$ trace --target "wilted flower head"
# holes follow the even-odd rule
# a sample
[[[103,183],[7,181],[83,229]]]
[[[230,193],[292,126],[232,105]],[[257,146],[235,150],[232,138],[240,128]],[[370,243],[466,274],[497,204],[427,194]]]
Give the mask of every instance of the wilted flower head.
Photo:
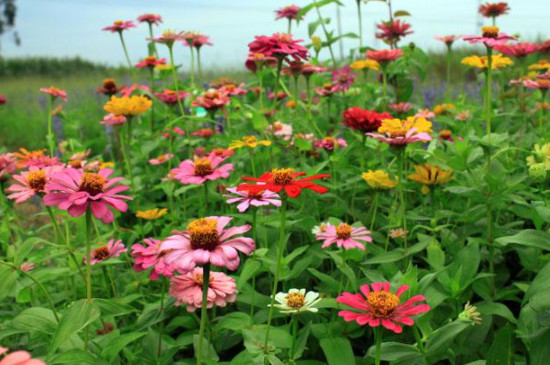
[[[306,289],[296,289],[294,288],[285,293],[281,292],[277,293],[275,297],[276,304],[274,304],[274,307],[279,309],[282,313],[289,314],[297,314],[308,311],[315,313],[319,311],[315,307],[321,299],[319,297],[319,293],[311,291],[306,292]]]
[[[459,320],[463,320],[470,321],[477,325],[481,325],[482,323],[482,319],[481,315],[476,306],[471,305],[469,301],[465,304],[464,311],[460,313],[458,317]]]
[[[409,233],[408,231],[402,228],[398,228],[390,230],[390,237],[394,239],[398,239],[405,238]]]
[[[429,192],[429,186],[432,186],[444,184],[450,181],[452,178],[453,170],[444,170],[437,166],[431,165],[427,163],[423,165],[415,165],[414,168],[416,171],[416,173],[408,175],[409,179],[420,183],[424,185],[421,192],[425,194]]]
[[[109,31],[113,33],[117,32],[121,33],[125,30],[132,28],[134,28],[137,26],[131,21],[127,21],[115,20],[112,25],[102,28],[102,30],[107,31]]]
[[[361,176],[363,179],[371,188],[379,190],[382,189],[390,189],[395,187],[399,183],[395,180],[392,180],[389,174],[382,170],[377,170],[375,171],[371,170],[366,171]]]

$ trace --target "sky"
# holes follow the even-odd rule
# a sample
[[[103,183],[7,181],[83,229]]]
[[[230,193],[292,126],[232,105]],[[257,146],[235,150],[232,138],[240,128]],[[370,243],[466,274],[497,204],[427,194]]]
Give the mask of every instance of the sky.
[[[202,54],[203,64],[208,67],[227,68],[241,67],[247,53],[247,44],[257,35],[286,31],[286,20],[274,21],[274,10],[293,3],[299,6],[307,5],[312,0],[94,0],[18,0],[17,27],[22,43],[19,47],[14,45],[9,35],[2,38],[2,55],[6,57],[15,56],[46,56],[65,57],[80,56],[85,59],[111,65],[118,65],[125,62],[117,34],[101,31],[102,27],[109,25],[115,20],[134,20],[143,13],[157,13],[163,16],[164,22],[154,30],[157,35],[164,29],[195,30],[210,36],[214,47],[204,47]],[[478,0],[392,0],[393,10],[406,10],[412,15],[405,20],[413,25],[414,34],[404,39],[427,49],[443,49],[443,45],[432,38],[436,35],[457,34],[471,34],[476,32]],[[534,40],[538,37],[545,39],[550,38],[550,11],[549,0],[508,0],[512,10],[509,14],[498,19],[498,24],[503,31],[512,34],[518,33],[526,40]],[[375,24],[388,18],[387,6],[383,2],[372,1],[363,6],[363,29],[365,45],[382,49],[382,44],[374,38]],[[147,54],[145,39],[148,35],[147,27],[143,24],[124,33],[131,59],[134,63]],[[357,32],[358,27],[355,0],[341,0],[345,7],[340,7],[343,33]],[[315,12],[310,12],[293,33],[295,38],[308,40],[307,24],[317,19]],[[324,17],[332,17],[329,29],[336,29],[336,6],[330,5],[321,9]],[[178,46],[174,56],[188,65],[188,50]],[[351,39],[345,41],[345,49],[357,45],[357,40]],[[160,45],[161,56],[165,56],[164,46]],[[320,27],[316,34],[322,36]]]

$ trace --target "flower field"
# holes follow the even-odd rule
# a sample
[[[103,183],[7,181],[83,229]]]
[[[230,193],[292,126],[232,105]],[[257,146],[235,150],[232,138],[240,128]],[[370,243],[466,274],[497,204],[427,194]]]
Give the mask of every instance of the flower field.
[[[435,35],[443,55],[442,70],[429,66],[429,55],[406,39],[413,31],[406,9],[392,9],[391,0],[385,0],[388,16],[377,24],[376,36],[384,46],[376,49],[365,43],[362,16],[370,2],[359,0],[345,4],[357,8],[357,32],[336,36],[326,14],[339,1],[322,0],[300,8],[293,5],[274,11],[284,33],[260,34],[250,40],[240,79],[212,77],[201,62],[202,47],[215,47],[215,40],[199,32],[163,30],[162,15],[150,14],[105,26],[127,61],[126,81],[106,76],[87,97],[94,100],[77,119],[72,101],[84,97],[65,90],[62,76],[56,85],[41,86],[43,135],[32,138],[32,145],[10,146],[27,132],[5,110],[32,108],[25,102],[0,94],[0,113],[4,125],[14,124],[13,136],[0,136],[11,144],[0,148],[0,365],[83,364],[295,364],[308,365],[549,364],[550,355],[550,208],[548,204],[549,137],[550,42],[533,42],[499,28],[499,18],[514,15],[507,3],[484,3],[478,10],[488,23],[477,34]],[[151,35],[143,41],[149,54],[132,61],[125,40],[135,27],[146,27]],[[425,77],[440,72],[443,86],[429,102]],[[336,57],[337,44],[344,39],[355,44],[348,57]],[[459,70],[468,76],[468,88],[454,88],[453,77]],[[295,27],[307,27],[311,39],[293,37]],[[181,64],[182,54],[189,56],[190,65]]]

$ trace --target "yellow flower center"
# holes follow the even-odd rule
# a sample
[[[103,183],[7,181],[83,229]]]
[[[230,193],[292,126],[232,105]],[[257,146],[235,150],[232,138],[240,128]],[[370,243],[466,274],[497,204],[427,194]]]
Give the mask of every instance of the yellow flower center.
[[[295,309],[299,309],[303,307],[305,303],[305,295],[304,295],[299,292],[291,292],[293,293],[288,293],[285,297],[287,306]]]
[[[272,179],[275,184],[280,185],[284,185],[289,183],[293,181],[293,177],[294,169],[290,168],[282,168],[280,169],[273,169],[271,173],[272,173]]]
[[[68,162],[68,164],[72,167],[77,169],[82,167],[82,162],[84,162],[80,159],[75,159]]]
[[[190,236],[191,245],[193,249],[203,249],[210,250],[216,247],[219,241],[219,235],[216,228],[217,224],[217,220],[210,218],[201,218],[190,222],[187,228]]]
[[[336,230],[337,238],[345,240],[350,238],[353,228],[349,225],[345,223],[340,223],[336,228]]]
[[[212,174],[213,170],[213,168],[210,160],[206,158],[201,159],[195,160],[194,174],[203,177]]]
[[[121,20],[117,20],[112,23],[116,26],[120,26],[124,24],[125,23]]]
[[[254,136],[247,136],[243,137],[243,140],[246,145],[250,146],[256,143],[256,137]]]
[[[81,184],[78,191],[83,191],[87,192],[91,195],[94,196],[98,194],[103,192],[106,180],[104,177],[97,173],[85,173],[82,179]]]
[[[44,171],[42,170],[36,170],[38,171],[33,171],[28,174],[27,177],[27,182],[30,187],[36,191],[43,191],[46,183],[46,176]]]
[[[149,56],[145,58],[144,61],[147,62],[156,62],[157,60],[156,56]]]
[[[483,37],[492,38],[497,38],[500,30],[499,27],[493,26],[485,26],[483,27],[482,28],[482,33]]]
[[[279,122],[275,122],[274,124],[273,122],[273,131],[281,131],[283,129],[283,125]]]
[[[440,137],[443,139],[450,139],[452,135],[452,132],[449,130],[441,130],[440,133]]]
[[[110,255],[109,251],[107,246],[101,246],[93,251],[93,258],[97,260],[103,260],[109,257]]]
[[[388,316],[392,314],[395,309],[400,303],[399,297],[394,294],[384,291],[380,291],[378,292],[371,292],[368,297],[367,301],[371,308],[371,314],[376,318],[383,318]]]
[[[292,37],[290,34],[284,33],[278,33],[276,36],[277,40],[284,43],[290,43],[292,39]]]

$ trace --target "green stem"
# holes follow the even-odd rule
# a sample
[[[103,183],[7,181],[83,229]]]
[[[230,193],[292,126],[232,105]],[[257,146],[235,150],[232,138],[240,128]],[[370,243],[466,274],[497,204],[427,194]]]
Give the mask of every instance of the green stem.
[[[197,365],[202,365],[202,352],[204,333],[207,322],[207,295],[209,287],[210,271],[210,263],[206,263],[203,268],[203,278],[202,299],[202,303],[200,324],[198,344],[197,353]]]
[[[361,51],[362,46],[363,48],[363,38],[362,21],[361,2],[363,0],[356,0],[357,8],[358,21],[359,37],[359,54]]]
[[[91,302],[92,298],[92,285],[91,281],[92,277],[91,258],[91,242],[92,222],[92,218],[91,209],[89,206],[86,211],[85,217],[86,221],[86,297],[88,302]]]
[[[253,324],[253,320],[255,309],[255,298],[256,276],[256,272],[254,272],[252,276],[252,289],[251,298],[250,319],[249,324],[251,325]],[[252,213],[252,237],[257,246],[258,245],[257,234],[257,209],[253,208]],[[254,251],[252,254],[252,258],[254,258]],[[255,174],[252,176],[256,176]]]
[[[127,63],[131,72],[135,83],[136,81],[136,77],[135,70],[130,59],[124,39],[122,32],[123,31],[118,31],[119,35],[123,49]]]
[[[374,328],[375,340],[375,365],[380,365],[381,357],[382,334],[382,330],[381,326]]]
[[[190,71],[191,87],[194,88],[195,88],[195,61],[194,48],[190,43],[189,48],[190,48],[191,60]]]
[[[264,108],[263,103],[263,92],[264,94],[263,85],[263,68],[259,68],[261,69],[258,69],[257,73],[259,85],[259,91],[258,95],[259,99],[260,112],[263,113]]]
[[[327,41],[329,51],[333,65],[334,66],[336,66],[336,60],[332,49],[332,45],[328,42],[330,38],[329,33],[326,27],[320,12],[319,6],[317,6],[317,0],[314,0],[315,7],[318,17],[318,19],[321,24],[325,37]]]
[[[402,225],[404,230],[406,231],[407,227],[405,215],[406,211],[406,202],[403,187],[405,180],[404,170],[405,160],[405,147],[399,153],[400,162],[399,165],[399,180],[398,187],[401,207],[400,212],[400,221]],[[405,235],[404,242],[404,247],[407,248],[407,238]]]
[[[155,98],[151,98],[152,103],[151,108],[150,128],[152,134],[154,133],[154,129],[155,109]],[[155,90],[154,70],[154,68],[150,68],[150,75],[151,93],[154,94]]]
[[[200,85],[202,81],[202,68],[201,63],[200,48],[196,48],[197,54],[197,63],[198,69],[197,80],[199,84]]]
[[[48,105],[47,131],[47,141],[49,146],[50,154],[53,158],[54,155],[55,147],[55,136],[53,132],[52,123],[53,102],[54,98],[55,97],[51,96],[47,99],[49,100]]]
[[[158,59],[158,51],[157,53],[156,43],[152,40],[148,43],[151,45],[152,45],[153,52],[157,57]],[[152,23],[148,23],[149,33],[151,39],[153,39],[154,38],[153,29]],[[151,56],[150,47],[148,47],[148,52],[149,56]]]
[[[170,65],[171,65],[173,81],[174,85],[174,89],[176,93],[179,107],[181,116],[185,115],[183,106],[182,101],[179,97],[179,93],[178,78],[176,69],[174,61],[173,51],[173,47],[169,45]]]
[[[298,320],[297,315],[292,315],[291,320],[292,334],[292,338],[290,355],[289,358],[292,363],[295,357],[295,349],[297,336],[298,328]]]
[[[162,280],[161,293],[160,312],[159,331],[158,337],[157,354],[157,358],[160,358],[162,351],[162,337],[164,329],[164,316],[165,308],[164,303],[166,287],[166,277],[162,276]]]
[[[488,148],[488,159],[490,163],[491,157],[491,128],[492,106],[492,70],[492,48],[487,47],[487,66],[486,83],[485,114],[485,118],[487,134]]]
[[[412,329],[417,343],[418,349],[423,353],[425,353],[425,350],[421,335],[416,325],[413,325]]]
[[[374,194],[373,204],[374,206],[372,214],[371,223],[369,229],[373,231],[374,231],[375,227],[374,227],[376,219],[378,204],[379,195],[377,191],[375,191]]]

